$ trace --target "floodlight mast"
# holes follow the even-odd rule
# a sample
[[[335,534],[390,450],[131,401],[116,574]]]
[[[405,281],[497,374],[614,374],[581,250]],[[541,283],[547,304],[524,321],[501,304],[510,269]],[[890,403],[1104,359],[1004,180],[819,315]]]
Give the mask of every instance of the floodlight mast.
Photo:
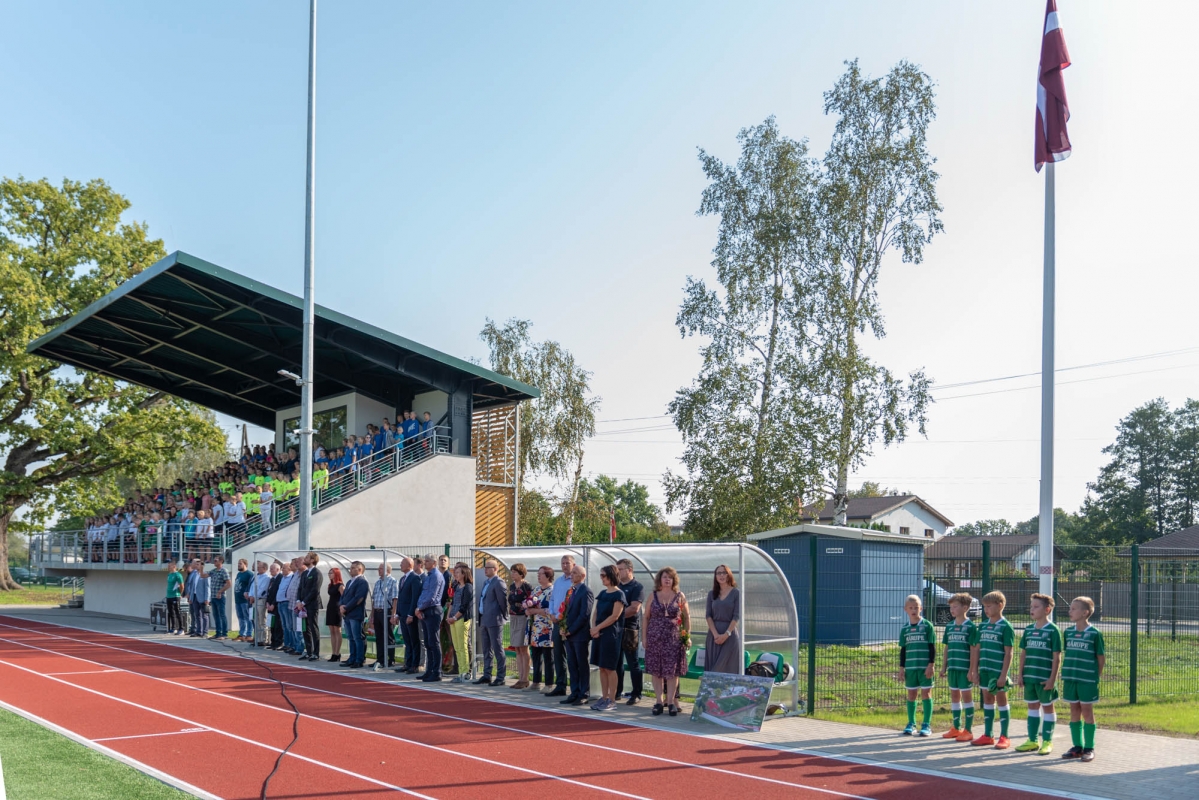
[[[316,51],[316,35],[317,1],[310,0],[310,21],[308,86],[306,206],[303,315],[301,406],[300,435],[301,439],[299,517],[298,545],[300,550],[309,551],[312,508],[313,425],[313,367],[315,303],[314,299],[315,137]]]

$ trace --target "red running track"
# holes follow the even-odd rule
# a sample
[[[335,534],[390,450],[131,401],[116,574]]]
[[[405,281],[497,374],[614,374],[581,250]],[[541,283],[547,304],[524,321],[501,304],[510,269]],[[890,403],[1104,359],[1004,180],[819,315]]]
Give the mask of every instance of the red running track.
[[[695,798],[716,795],[761,798],[877,798],[881,800],[916,800],[964,794],[975,800],[1018,800],[1045,797],[1032,792],[826,758],[460,696],[447,692],[271,663],[299,712],[299,739],[283,759],[269,789],[275,797],[367,797],[404,795],[429,798],[475,798],[514,788],[521,792],[568,792],[572,798]],[[282,750],[291,742],[295,714],[266,670],[238,654],[189,648],[0,616],[0,702],[207,796],[253,800]]]

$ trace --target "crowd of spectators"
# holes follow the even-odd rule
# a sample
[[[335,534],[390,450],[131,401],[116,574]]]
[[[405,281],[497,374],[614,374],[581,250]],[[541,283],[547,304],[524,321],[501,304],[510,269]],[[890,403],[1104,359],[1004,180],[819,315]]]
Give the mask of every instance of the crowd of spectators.
[[[195,472],[190,480],[179,479],[169,486],[137,490],[110,513],[86,520],[86,536],[91,562],[155,563],[198,558],[205,564],[225,548],[223,534],[244,531],[253,524],[255,534],[292,521],[297,514],[296,504],[287,502],[300,495],[299,459],[294,447],[277,454],[274,444],[243,447],[239,459],[228,461],[216,470]],[[432,450],[436,438],[430,413],[425,412],[420,420],[415,412],[405,411],[394,427],[386,417],[380,427],[369,423],[363,436],[347,436],[340,447],[328,449],[318,443],[314,453],[313,486],[317,491],[326,490],[334,480],[340,492],[352,492],[359,486],[358,471],[369,460],[371,471],[382,471],[421,459]],[[394,457],[381,459],[371,457],[390,450]]]
[[[636,578],[629,558],[600,568],[601,592],[588,587],[586,570],[569,555],[561,557],[559,572],[547,564],[537,568],[533,585],[524,564],[512,564],[504,581],[494,560],[487,560],[477,586],[471,565],[433,554],[400,558],[396,576],[390,563],[379,565],[372,585],[360,560],[350,563],[348,580],[337,567],[329,569],[327,583],[318,568],[319,554],[312,552],[289,561],[259,562],[253,572],[243,559],[232,581],[218,558],[207,573],[199,560],[186,564],[182,576],[171,563],[167,587],[171,632],[199,637],[226,638],[229,633],[224,617],[224,592],[233,591],[238,623],[237,641],[314,661],[320,660],[322,609],[332,651],[327,660],[350,669],[366,667],[366,636],[375,636],[376,669],[390,668],[426,682],[440,682],[446,676],[484,686],[543,692],[565,704],[606,712],[616,709],[618,699],[633,707],[642,702],[645,689],[640,652],[652,683],[652,715],[679,714],[679,678],[687,673],[692,629],[689,605],[674,568],[664,567],[654,575],[649,592]],[[717,566],[705,607],[707,669],[739,673],[739,590],[728,566]],[[516,652],[516,681],[509,683],[503,630],[507,627],[507,645]],[[178,610],[179,596],[187,598],[192,620],[186,632]],[[481,671],[472,676],[472,630],[482,656]],[[600,697],[591,697],[591,667],[599,668]]]

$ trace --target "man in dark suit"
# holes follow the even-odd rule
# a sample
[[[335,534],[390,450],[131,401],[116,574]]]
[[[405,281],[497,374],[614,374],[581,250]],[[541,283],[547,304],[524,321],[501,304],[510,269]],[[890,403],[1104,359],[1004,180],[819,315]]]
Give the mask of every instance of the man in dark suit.
[[[305,568],[300,577],[301,582],[297,595],[297,613],[301,606],[306,614],[304,625],[304,637],[305,655],[300,657],[309,661],[319,661],[320,635],[320,624],[319,613],[323,605],[321,598],[321,589],[323,582],[323,576],[317,568],[319,561],[319,554],[310,551],[303,559]]]
[[[504,582],[497,576],[498,564],[494,559],[487,559],[484,564],[485,580],[480,588],[477,602],[478,618],[477,626],[480,631],[480,644],[483,655],[483,674],[474,683],[495,686],[503,686],[506,682],[506,657],[502,639],[503,626],[508,617],[507,594]],[[493,660],[496,666],[496,677],[494,682],[491,677]]]
[[[594,606],[594,596],[586,583],[586,572],[583,567],[575,564],[571,572],[572,586],[566,612],[566,624],[565,641],[571,688],[571,693],[560,703],[572,705],[583,705],[589,697],[590,669],[587,656],[590,642],[591,618]]]
[[[366,567],[359,561],[353,561],[350,566],[351,579],[347,584],[341,598],[340,612],[346,629],[350,652],[348,661],[342,663],[342,667],[359,668],[364,666],[365,658],[365,640],[363,629],[366,601],[369,594],[369,584],[363,576]]]
[[[414,564],[412,559],[404,558],[401,567],[403,571],[405,563],[413,567],[404,576],[400,583],[396,609],[405,646],[405,659],[403,667],[397,667],[394,671],[410,674],[419,672],[421,655],[420,632],[420,621],[415,615],[417,604],[423,588],[423,564]]]
[[[280,562],[276,561],[270,565],[271,578],[267,591],[267,611],[271,616],[269,649],[276,650],[281,648],[284,640],[282,624],[278,609],[278,592],[283,577]]]

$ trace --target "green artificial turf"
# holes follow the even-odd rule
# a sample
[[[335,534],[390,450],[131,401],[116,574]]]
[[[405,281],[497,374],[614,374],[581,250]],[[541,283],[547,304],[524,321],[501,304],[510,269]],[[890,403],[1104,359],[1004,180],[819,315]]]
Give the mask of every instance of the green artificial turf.
[[[0,762],[8,800],[99,800],[135,798],[142,800],[191,797],[184,793],[136,770],[10,712],[0,709]]]

